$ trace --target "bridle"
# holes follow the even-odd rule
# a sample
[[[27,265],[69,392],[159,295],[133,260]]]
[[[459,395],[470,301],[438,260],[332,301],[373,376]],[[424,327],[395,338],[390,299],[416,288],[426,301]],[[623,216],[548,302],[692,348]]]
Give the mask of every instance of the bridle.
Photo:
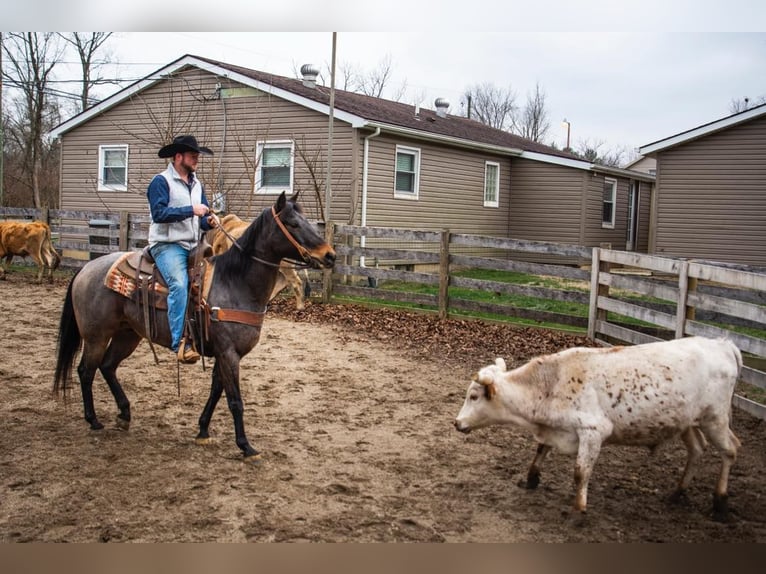
[[[300,245],[281,220],[274,206],[271,206],[271,213],[279,228],[287,239],[297,249],[304,263],[292,260],[287,260],[297,267],[310,267],[311,256],[308,250],[304,246]],[[211,215],[216,223],[216,227],[225,235],[240,252],[244,252],[244,250],[235,237],[225,230],[216,214],[211,212]],[[250,258],[265,265],[278,268],[280,264],[267,261],[260,258],[254,255],[249,255]]]

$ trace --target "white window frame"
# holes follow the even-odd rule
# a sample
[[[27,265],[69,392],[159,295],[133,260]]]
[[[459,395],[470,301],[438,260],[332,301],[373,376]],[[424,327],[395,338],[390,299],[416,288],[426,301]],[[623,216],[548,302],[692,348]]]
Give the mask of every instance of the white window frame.
[[[258,141],[256,148],[256,155],[255,194],[278,194],[284,191],[289,195],[293,193],[294,177],[294,160],[295,158],[294,141],[290,140],[272,140],[268,141]],[[262,164],[263,150],[271,148],[289,148],[290,150],[290,181],[288,186],[281,185],[277,186],[262,186]]]
[[[394,197],[402,199],[417,200],[419,197],[419,185],[421,158],[421,152],[420,148],[397,145],[396,148],[394,162]],[[397,161],[399,153],[413,155],[415,159],[414,164],[414,179],[412,191],[404,190],[398,190],[396,187]]]
[[[611,203],[612,207],[611,216],[611,221],[604,220],[603,207],[607,202],[604,197],[603,190],[602,193],[602,228],[614,229],[615,228],[617,205],[616,206],[617,192],[617,180],[612,178],[604,178],[604,188],[608,184],[612,185]]]
[[[500,165],[498,162],[490,161],[485,161],[484,197],[483,202],[484,207],[491,207],[495,208],[499,207],[499,194],[500,188],[499,184],[500,180]],[[496,175],[493,190],[489,190],[488,186],[489,182],[488,173],[490,167],[496,168]],[[493,191],[494,199],[488,197],[488,191]]]
[[[98,191],[127,191],[128,187],[129,147],[127,144],[111,144],[109,145],[99,145],[98,170],[97,187]],[[123,184],[113,185],[105,183],[104,178],[104,170],[106,167],[105,160],[107,151],[124,151],[125,157],[125,176]]]

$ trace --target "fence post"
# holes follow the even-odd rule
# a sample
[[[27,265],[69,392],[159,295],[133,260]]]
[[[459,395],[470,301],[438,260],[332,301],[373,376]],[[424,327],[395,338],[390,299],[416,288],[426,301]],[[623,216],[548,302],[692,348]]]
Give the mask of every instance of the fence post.
[[[45,207],[47,208],[42,208],[40,209],[40,213],[39,220],[49,225],[50,224],[49,217],[49,208]]]
[[[119,251],[128,251],[129,239],[129,213],[125,211],[120,211],[119,232]]]
[[[448,290],[449,284],[449,253],[450,233],[448,229],[443,229],[441,235],[439,273],[439,292],[438,296],[439,316],[440,319],[447,319],[449,315],[449,294]]]
[[[689,267],[688,261],[682,261],[679,268],[678,285],[679,290],[676,313],[676,322],[675,339],[682,338],[685,332],[686,320],[694,318],[694,308],[687,307],[688,293],[691,287],[690,281],[694,281],[694,286],[696,289],[696,278],[690,279],[688,275]]]
[[[595,339],[598,321],[605,321],[607,317],[607,311],[598,309],[598,298],[601,296],[609,296],[609,285],[601,285],[599,277],[601,272],[609,272],[611,267],[608,261],[605,262],[601,260],[601,249],[594,247],[592,251],[592,269],[591,274],[590,297],[588,327],[588,338]]]
[[[323,269],[323,280],[322,303],[330,303],[332,296],[332,269]],[[329,245],[333,245],[334,241],[334,223],[328,220],[325,225],[325,240]]]

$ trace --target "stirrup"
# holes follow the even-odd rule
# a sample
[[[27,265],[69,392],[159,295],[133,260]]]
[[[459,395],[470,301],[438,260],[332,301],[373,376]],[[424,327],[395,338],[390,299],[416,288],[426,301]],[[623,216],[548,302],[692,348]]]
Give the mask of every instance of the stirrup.
[[[200,355],[193,347],[192,343],[187,343],[185,338],[182,338],[179,344],[177,356],[178,362],[186,364],[194,364],[200,359]]]

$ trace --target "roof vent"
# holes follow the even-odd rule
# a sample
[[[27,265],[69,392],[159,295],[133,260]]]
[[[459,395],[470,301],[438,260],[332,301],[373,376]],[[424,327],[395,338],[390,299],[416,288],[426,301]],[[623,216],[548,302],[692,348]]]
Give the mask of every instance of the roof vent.
[[[304,64],[300,70],[303,80],[303,85],[310,88],[316,88],[316,80],[319,74],[319,69],[311,64]]]
[[[449,100],[440,97],[435,100],[434,104],[436,108],[436,112],[438,116],[445,119],[447,115],[447,111],[450,106]]]

